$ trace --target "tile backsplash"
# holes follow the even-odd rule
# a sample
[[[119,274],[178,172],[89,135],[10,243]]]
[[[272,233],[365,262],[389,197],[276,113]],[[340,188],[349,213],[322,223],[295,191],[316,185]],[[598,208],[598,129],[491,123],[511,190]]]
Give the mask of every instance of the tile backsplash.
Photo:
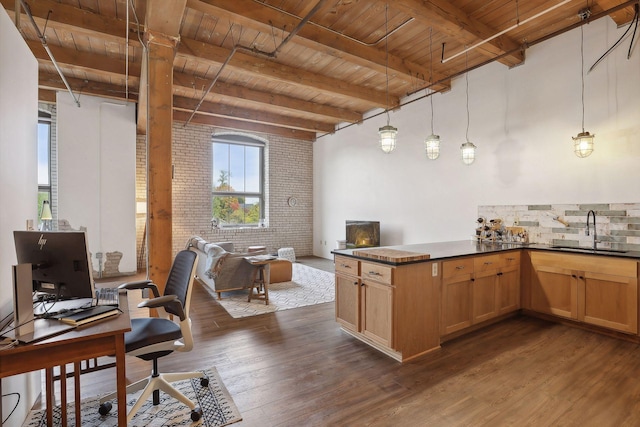
[[[518,226],[526,228],[531,243],[574,246],[590,246],[592,242],[592,236],[585,236],[587,213],[591,210],[596,211],[596,227],[597,235],[599,242],[598,247],[619,250],[640,251],[640,203],[611,203],[609,204],[561,204],[539,205],[510,205],[478,206],[478,216],[488,219],[502,219],[505,226]]]

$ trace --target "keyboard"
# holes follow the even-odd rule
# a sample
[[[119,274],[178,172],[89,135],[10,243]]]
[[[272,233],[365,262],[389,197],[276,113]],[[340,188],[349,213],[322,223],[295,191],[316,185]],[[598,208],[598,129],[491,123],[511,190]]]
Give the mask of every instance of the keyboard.
[[[119,306],[119,288],[96,288],[96,298],[97,300],[96,305],[101,306],[107,305],[112,306]]]

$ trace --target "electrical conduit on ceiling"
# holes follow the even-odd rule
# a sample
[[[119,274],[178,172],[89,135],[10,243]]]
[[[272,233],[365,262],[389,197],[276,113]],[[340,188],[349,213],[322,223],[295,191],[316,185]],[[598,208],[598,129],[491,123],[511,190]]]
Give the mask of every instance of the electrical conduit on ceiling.
[[[34,19],[30,9],[25,0],[20,0],[21,4],[32,24],[42,45],[47,53],[64,84],[78,107],[80,107],[80,103],[78,99],[77,99],[58,64],[49,48],[45,37],[38,27]]]

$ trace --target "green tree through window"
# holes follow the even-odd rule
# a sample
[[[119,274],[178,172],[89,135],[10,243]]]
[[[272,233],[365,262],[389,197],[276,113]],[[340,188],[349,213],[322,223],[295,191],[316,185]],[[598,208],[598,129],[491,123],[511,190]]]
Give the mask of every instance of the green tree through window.
[[[251,138],[234,135],[213,137],[213,162],[212,217],[217,219],[219,226],[257,225],[263,216],[263,152],[264,144]]]

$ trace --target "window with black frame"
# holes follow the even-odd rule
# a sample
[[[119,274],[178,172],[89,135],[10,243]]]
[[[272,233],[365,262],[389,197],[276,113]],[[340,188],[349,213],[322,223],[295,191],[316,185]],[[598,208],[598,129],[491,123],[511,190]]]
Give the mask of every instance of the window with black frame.
[[[213,151],[212,196],[212,225],[219,228],[245,226],[262,226],[264,222],[264,145],[262,141],[242,135],[215,135],[213,139],[212,147]]]

